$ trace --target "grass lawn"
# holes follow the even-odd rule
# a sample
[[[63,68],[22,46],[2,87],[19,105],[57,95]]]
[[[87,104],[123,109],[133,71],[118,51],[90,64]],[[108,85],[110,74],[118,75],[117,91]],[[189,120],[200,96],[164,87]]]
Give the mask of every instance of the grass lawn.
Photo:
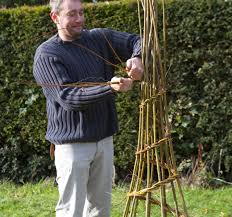
[[[22,186],[17,186],[8,182],[0,182],[0,217],[55,217],[54,207],[55,207],[58,196],[57,187],[55,187],[51,181],[46,181],[36,184],[26,184]],[[232,217],[232,187],[222,188],[212,190],[208,189],[184,187],[183,189],[190,217]],[[113,189],[112,200],[112,217],[122,217],[123,210],[126,202],[127,187],[119,186]],[[142,217],[145,216],[144,211],[145,210],[144,206],[140,201],[138,209],[138,217]],[[160,207],[154,206],[152,213],[152,217],[160,217]],[[167,198],[170,197],[168,193]]]

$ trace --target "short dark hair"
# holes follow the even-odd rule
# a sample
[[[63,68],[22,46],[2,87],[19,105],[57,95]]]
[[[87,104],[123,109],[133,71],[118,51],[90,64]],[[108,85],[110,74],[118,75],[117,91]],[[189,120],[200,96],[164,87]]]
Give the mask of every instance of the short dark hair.
[[[61,4],[66,0],[50,0],[50,4],[49,2],[51,10],[51,11],[57,13],[61,10]],[[78,1],[83,2],[80,0],[72,0],[74,1]]]
[[[64,0],[50,0],[50,7],[52,12],[59,12],[60,11],[60,7]]]

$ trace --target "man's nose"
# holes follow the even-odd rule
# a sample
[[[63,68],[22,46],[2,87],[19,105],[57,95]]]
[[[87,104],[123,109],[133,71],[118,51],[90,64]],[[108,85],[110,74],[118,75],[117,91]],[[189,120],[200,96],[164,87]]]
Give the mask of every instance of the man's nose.
[[[81,16],[76,16],[74,21],[80,23],[78,22],[82,22],[82,20],[83,20]]]

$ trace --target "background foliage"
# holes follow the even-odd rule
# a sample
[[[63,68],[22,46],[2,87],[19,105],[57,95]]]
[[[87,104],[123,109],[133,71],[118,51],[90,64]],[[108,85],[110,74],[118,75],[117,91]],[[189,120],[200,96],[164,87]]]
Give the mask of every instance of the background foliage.
[[[41,5],[46,4],[50,1],[48,0],[0,0],[0,6],[3,7],[13,7],[25,5]]]
[[[170,108],[170,119],[172,123],[172,134],[175,153],[178,163],[189,160],[188,169],[190,169],[197,154],[199,144],[203,144],[203,161],[212,174],[230,180],[232,173],[232,89],[232,47],[231,43],[232,35],[232,1],[211,0],[203,1],[199,0],[187,1],[181,1],[170,1],[167,8],[168,18],[168,37],[169,68],[167,76],[168,84],[168,96]],[[20,83],[19,81],[33,81],[32,71],[33,57],[35,50],[40,43],[44,41],[56,32],[55,27],[50,20],[48,7],[44,6],[0,10],[0,38],[0,100],[2,111],[0,115],[0,179],[7,178],[17,182],[35,181],[54,173],[54,167],[49,158],[49,144],[44,138],[46,127],[45,101],[41,89],[32,85]],[[123,179],[132,173],[137,139],[138,119],[139,91],[132,91],[127,94],[118,94],[117,105],[121,130],[115,137],[115,160],[116,170],[119,178]],[[137,3],[120,1],[108,4],[86,5],[85,15],[87,28],[100,27],[108,27],[127,32],[138,32]],[[138,85],[134,90],[139,90]]]
[[[11,8],[19,6],[28,5],[26,6],[39,5],[44,5],[49,4],[49,0],[0,0],[0,9],[1,7],[4,8]],[[82,0],[82,2],[94,2],[94,3],[106,1],[104,0]],[[113,1],[111,0],[106,0],[109,1]]]

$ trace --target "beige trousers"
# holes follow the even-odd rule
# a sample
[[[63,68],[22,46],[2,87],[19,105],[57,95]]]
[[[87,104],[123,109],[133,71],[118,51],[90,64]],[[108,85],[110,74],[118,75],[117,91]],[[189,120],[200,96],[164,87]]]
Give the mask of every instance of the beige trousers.
[[[111,192],[112,190],[113,146],[113,137],[108,137],[100,141],[91,143],[64,144],[55,146],[55,164],[57,172],[56,181],[57,179],[59,194],[59,200],[56,207],[56,217],[110,217]]]

